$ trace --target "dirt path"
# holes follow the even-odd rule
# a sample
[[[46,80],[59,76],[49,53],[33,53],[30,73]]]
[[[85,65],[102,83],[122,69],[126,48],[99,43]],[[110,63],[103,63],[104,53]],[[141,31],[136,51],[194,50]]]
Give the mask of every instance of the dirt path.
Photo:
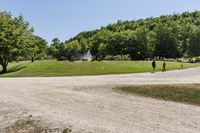
[[[157,73],[153,74],[149,73],[139,74],[114,75],[100,76],[65,77],[41,78],[0,78],[0,133],[7,132],[11,132],[19,121],[28,121],[32,119],[36,122],[29,126],[23,131],[34,129],[31,126],[39,123],[41,127],[53,132],[59,132],[70,125],[74,133],[126,133],[153,133],[157,132],[162,133],[176,132],[183,133],[199,133],[200,129],[200,107],[170,102],[161,101],[149,98],[145,98],[137,96],[133,96],[117,93],[112,90],[113,87],[124,85],[145,84],[154,84],[185,83],[200,83],[200,68],[193,68],[191,69],[172,71],[164,73]],[[9,131],[6,129],[12,129]]]

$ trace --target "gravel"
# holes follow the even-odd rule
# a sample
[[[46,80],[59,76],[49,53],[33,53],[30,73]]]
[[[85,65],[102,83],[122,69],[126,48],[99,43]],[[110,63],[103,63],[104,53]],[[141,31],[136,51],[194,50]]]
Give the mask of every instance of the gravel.
[[[68,77],[54,77],[22,78],[0,78],[0,132],[4,133],[9,127],[18,121],[30,116],[40,121],[40,127],[47,127],[60,131],[68,127],[70,127],[74,133],[145,133],[156,133],[154,132],[165,133],[177,132],[184,133],[199,133],[200,129],[200,107],[178,103],[157,100],[155,99],[137,96],[122,94],[114,91],[113,88],[126,85],[145,84],[167,84],[190,83],[200,83],[200,68],[191,68],[193,69],[178,70],[166,72],[133,74],[112,75],[92,76]]]

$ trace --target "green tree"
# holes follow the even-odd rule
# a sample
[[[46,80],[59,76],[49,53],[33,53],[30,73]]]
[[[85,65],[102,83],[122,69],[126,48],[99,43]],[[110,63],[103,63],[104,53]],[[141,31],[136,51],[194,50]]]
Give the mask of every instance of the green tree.
[[[147,48],[148,48],[147,52],[148,56],[146,57],[151,58],[152,58],[154,53],[155,53],[155,49],[156,39],[156,33],[153,31],[149,31],[147,34]]]
[[[98,52],[99,50],[98,55],[99,59],[101,60],[106,56],[107,52],[107,44],[101,43],[100,44],[98,48]]]
[[[10,13],[6,12],[0,12],[0,64],[2,67],[2,73],[8,72],[7,71],[7,67],[9,62],[15,61],[20,56],[25,56],[27,53],[28,49],[30,45],[30,40],[32,36],[33,30],[32,28],[29,28],[29,26],[28,22],[24,21],[23,17],[22,16],[16,17],[12,17],[12,15]]]
[[[47,49],[47,53],[50,57],[51,56],[55,58],[59,58],[60,56],[59,50],[59,46],[61,43],[59,39],[58,38],[54,38],[52,41],[52,43]]]
[[[129,42],[128,43],[129,35],[130,31],[125,31],[123,32],[119,32],[112,34],[108,40],[108,47],[107,47],[109,55],[121,55],[126,54],[127,46]]]
[[[48,45],[47,52],[46,50],[47,55],[53,58],[58,58],[59,56],[59,51],[58,47],[51,45],[49,47]]]
[[[178,49],[178,43],[177,39],[173,33],[170,28],[163,24],[159,25],[158,26],[155,32],[156,32],[157,36],[156,34],[155,52],[155,56],[163,57],[168,58],[175,58],[180,56]]]
[[[40,59],[45,57],[46,53],[47,46],[47,42],[43,39],[41,37],[37,36],[34,35],[32,38],[30,48],[29,47],[30,52],[29,53],[31,57],[32,61],[33,63],[35,59],[35,58]]]
[[[109,25],[96,30],[89,31],[83,32],[65,42],[67,44],[77,40],[81,48],[81,53],[85,53],[90,49],[91,54],[95,56],[97,60],[107,55],[113,56],[118,55],[120,56],[125,55],[131,55],[132,60],[136,60],[148,58],[155,56],[170,58],[177,58],[183,56],[188,56],[193,54],[191,47],[194,44],[191,39],[196,40],[191,36],[195,30],[200,24],[200,11],[196,11],[194,12],[185,12],[181,14],[163,15],[159,17],[155,18],[151,17],[151,18],[135,20],[131,21],[119,21],[114,24],[109,24]],[[55,39],[51,50],[59,56],[59,51],[58,47],[60,42],[58,39]]]
[[[73,41],[67,44],[66,45],[66,55],[67,59],[73,61],[78,57],[81,52],[81,47],[78,41]]]
[[[98,56],[100,56],[99,51],[100,53],[99,48],[99,47],[101,43],[106,44],[107,44],[107,43],[110,38],[112,32],[111,32],[107,30],[102,30],[98,32],[96,34],[90,38],[90,46],[91,54],[95,56],[96,60],[97,59],[101,58]]]
[[[57,46],[60,44],[60,40],[58,38],[54,38],[52,41],[52,44],[50,45]]]
[[[146,33],[147,32],[145,28],[143,27],[144,28],[140,27],[142,28],[137,28],[136,31],[132,32],[130,32],[128,43],[128,50],[127,48],[128,53],[130,56],[132,60],[140,60],[144,59],[148,57],[148,41]]]
[[[81,46],[81,52],[82,54],[87,52],[89,49],[89,47],[87,39],[82,36],[81,38],[80,36],[79,43]]]
[[[190,56],[200,56],[200,28],[198,28],[198,29],[194,31],[191,35],[191,37],[189,41],[188,52]]]

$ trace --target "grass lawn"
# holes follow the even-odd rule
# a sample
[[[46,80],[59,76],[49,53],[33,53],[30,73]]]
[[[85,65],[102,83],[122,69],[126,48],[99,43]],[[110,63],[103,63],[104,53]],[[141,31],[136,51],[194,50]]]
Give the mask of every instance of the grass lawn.
[[[17,63],[10,63],[8,67],[8,73],[0,75],[2,77],[38,77],[57,76],[74,76],[89,75],[93,75],[114,74],[132,73],[151,72],[151,69],[152,70],[150,61],[116,61],[88,62],[66,62],[51,60],[49,61],[37,61],[33,63],[29,61],[25,61]],[[167,70],[182,69],[180,63],[174,62],[167,62]],[[184,68],[196,67],[200,66],[200,64],[192,64],[184,63]],[[164,62],[157,62],[157,66],[156,71],[161,71],[162,69],[162,63]]]
[[[179,84],[180,85],[143,85],[126,87],[116,88],[117,91],[124,91],[122,92],[138,95],[148,97],[150,97],[163,100],[179,102],[184,103],[196,105],[200,106],[200,84],[187,84],[183,85]]]

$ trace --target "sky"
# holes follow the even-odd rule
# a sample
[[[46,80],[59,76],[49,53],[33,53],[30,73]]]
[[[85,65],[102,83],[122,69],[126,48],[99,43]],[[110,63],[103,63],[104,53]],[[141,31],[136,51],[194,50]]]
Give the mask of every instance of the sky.
[[[29,22],[31,26],[33,26],[35,30],[35,34],[40,36],[45,39],[50,43],[53,38],[58,37],[62,41],[67,40],[75,36],[79,33],[83,31],[98,29],[111,23],[115,23],[119,20],[134,20],[142,18],[153,17],[157,17],[161,15],[164,15],[176,13],[181,13],[187,11],[191,11],[200,10],[200,0],[0,0],[0,11],[7,11],[11,12],[15,16],[19,16],[20,14],[24,16],[25,20]]]

